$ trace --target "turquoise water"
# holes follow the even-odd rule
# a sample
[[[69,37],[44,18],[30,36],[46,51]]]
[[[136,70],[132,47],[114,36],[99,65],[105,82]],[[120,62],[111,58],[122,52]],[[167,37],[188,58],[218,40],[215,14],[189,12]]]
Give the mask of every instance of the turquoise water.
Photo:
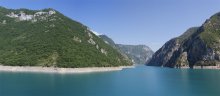
[[[60,74],[38,73],[18,73],[4,72],[0,72],[0,96],[220,96],[220,70],[216,70],[198,69],[194,70],[186,69],[178,69],[162,68],[142,66],[139,66],[133,69],[124,69],[123,71],[107,72],[96,73],[76,74]]]

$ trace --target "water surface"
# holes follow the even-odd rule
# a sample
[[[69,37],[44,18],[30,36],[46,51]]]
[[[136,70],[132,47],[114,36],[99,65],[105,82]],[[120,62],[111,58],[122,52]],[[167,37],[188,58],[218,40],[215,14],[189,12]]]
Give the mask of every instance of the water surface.
[[[41,73],[22,73],[4,72],[0,72],[0,96],[220,96],[220,70],[198,69],[190,70],[192,69],[176,69],[164,68],[141,66],[131,69],[125,69],[121,71],[107,72],[92,73],[74,74],[63,74]]]

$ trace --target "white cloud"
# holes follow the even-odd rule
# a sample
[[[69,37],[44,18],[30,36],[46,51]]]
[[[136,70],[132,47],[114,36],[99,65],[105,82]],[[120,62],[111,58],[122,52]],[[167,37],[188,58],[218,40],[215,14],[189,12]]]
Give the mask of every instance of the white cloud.
[[[89,30],[92,32],[96,35],[98,35],[96,36],[103,35],[93,30]]]

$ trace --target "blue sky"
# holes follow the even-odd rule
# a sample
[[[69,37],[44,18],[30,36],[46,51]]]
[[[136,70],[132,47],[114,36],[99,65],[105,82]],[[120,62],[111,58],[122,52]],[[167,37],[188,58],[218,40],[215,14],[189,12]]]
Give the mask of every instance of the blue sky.
[[[53,8],[59,11],[65,15],[84,24],[88,26],[93,30],[98,32],[102,34],[105,34],[112,38],[116,43],[129,44],[145,44],[151,47],[155,51],[161,47],[165,42],[172,38],[180,35],[189,28],[195,26],[199,26],[208,18],[215,13],[220,11],[220,0],[0,0],[0,6],[11,8],[25,8],[32,9]]]

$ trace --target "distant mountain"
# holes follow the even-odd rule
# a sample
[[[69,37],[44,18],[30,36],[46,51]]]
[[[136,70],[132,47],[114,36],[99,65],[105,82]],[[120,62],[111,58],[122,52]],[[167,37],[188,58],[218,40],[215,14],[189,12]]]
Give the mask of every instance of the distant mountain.
[[[198,27],[194,27],[189,29],[182,35],[178,37],[172,39],[166,43],[154,54],[152,58],[148,63],[147,65],[152,66],[156,66],[173,67],[178,66],[176,67],[188,66],[192,68],[194,67],[192,66],[219,66],[220,62],[220,13],[213,15],[210,19],[206,20],[206,21],[202,26]]]
[[[86,26],[65,16],[57,11],[53,9],[34,10],[22,9],[17,9],[17,10],[0,7],[0,64],[4,65],[17,66],[42,66],[65,67],[100,67],[119,66],[123,66],[130,65],[133,63],[120,54],[118,51],[107,44],[100,38],[91,32],[91,30]]]
[[[129,58],[136,64],[144,64],[149,60],[150,60],[153,54],[153,52],[148,46],[144,45],[129,45],[119,44],[115,44],[115,43],[112,39],[105,35],[100,35],[100,36],[106,43],[110,45],[114,48],[118,50],[124,55],[125,55]]]
[[[129,45],[117,44],[117,46],[119,49],[120,50],[124,53],[130,58],[131,58],[134,63],[137,64],[144,64],[149,60],[150,60],[154,52],[147,46],[145,45]]]

